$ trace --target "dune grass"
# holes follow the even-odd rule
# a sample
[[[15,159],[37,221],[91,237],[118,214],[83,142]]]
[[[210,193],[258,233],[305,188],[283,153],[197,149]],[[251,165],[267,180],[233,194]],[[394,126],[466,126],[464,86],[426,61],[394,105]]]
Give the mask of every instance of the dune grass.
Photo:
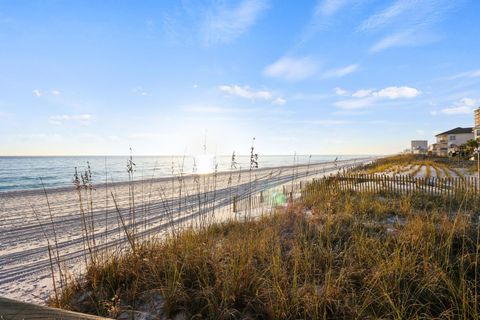
[[[310,190],[302,201],[276,210],[274,214],[256,219],[215,224],[199,229],[188,229],[164,239],[137,244],[136,250],[113,255],[101,262],[90,266],[83,277],[70,282],[61,295],[57,306],[77,311],[115,317],[121,310],[138,308],[145,296],[152,292],[159,292],[164,301],[161,315],[171,317],[182,313],[187,318],[232,319],[296,319],[300,318],[331,319],[428,319],[433,318],[454,319],[475,319],[479,317],[478,278],[479,239],[478,218],[476,212],[419,195],[405,196]]]

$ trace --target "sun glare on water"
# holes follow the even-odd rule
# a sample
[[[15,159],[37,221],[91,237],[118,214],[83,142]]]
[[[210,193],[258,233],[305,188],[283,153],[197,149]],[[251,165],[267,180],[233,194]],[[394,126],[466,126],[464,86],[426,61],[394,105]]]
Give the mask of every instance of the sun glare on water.
[[[210,155],[198,155],[196,156],[195,157],[195,162],[197,170],[196,172],[199,174],[206,174],[211,173],[214,171],[215,165],[215,160],[214,156]]]

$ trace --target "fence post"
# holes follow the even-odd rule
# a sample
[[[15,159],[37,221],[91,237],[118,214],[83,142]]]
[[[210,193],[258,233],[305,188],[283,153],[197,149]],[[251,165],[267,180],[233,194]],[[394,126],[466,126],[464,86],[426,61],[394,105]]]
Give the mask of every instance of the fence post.
[[[237,196],[234,196],[233,199],[233,212],[236,213],[237,213]]]

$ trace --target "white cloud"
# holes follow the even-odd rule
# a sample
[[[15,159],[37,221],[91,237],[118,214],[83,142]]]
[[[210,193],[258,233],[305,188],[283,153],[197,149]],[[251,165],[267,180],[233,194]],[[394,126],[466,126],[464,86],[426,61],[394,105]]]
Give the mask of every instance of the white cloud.
[[[252,90],[249,86],[227,85],[219,86],[219,90],[227,94],[251,100],[259,100],[272,101],[273,104],[282,105],[286,103],[286,101],[283,97],[277,96],[272,92],[267,90]]]
[[[41,89],[35,89],[31,92],[37,97],[41,97],[45,95],[49,95],[50,94],[54,96],[58,96],[62,93],[59,90],[55,89],[48,91],[44,91],[46,92],[39,90]]]
[[[409,98],[414,98],[420,95],[422,93],[418,89],[406,86],[400,86],[402,87],[395,86],[391,86],[377,91],[374,89],[361,89],[353,93],[352,97],[360,98],[369,97],[375,97],[392,99]]]
[[[78,115],[59,115],[51,116],[48,121],[52,124],[57,125],[61,125],[66,122],[75,122],[79,123],[83,125],[87,125],[94,121],[94,116],[90,114],[82,114]]]
[[[375,89],[362,89],[358,90],[352,94],[353,97],[360,98],[367,97],[372,95]]]
[[[377,96],[390,99],[409,98],[414,98],[420,95],[421,93],[418,89],[404,86],[400,87],[392,86],[393,87],[388,87],[376,92],[371,93]]]
[[[286,101],[285,99],[281,97],[277,97],[276,99],[272,101],[272,104],[279,105],[283,105],[287,102]]]
[[[449,115],[468,114],[473,114],[473,112],[476,108],[480,102],[474,99],[468,98],[462,98],[451,106],[445,108],[439,111],[443,114]]]
[[[336,95],[343,96],[347,95],[350,93],[347,90],[337,87],[333,89],[335,90],[334,91]]]
[[[342,100],[335,103],[334,105],[342,109],[356,109],[365,108],[370,106],[374,104],[378,101],[384,99],[394,100],[401,99],[409,99],[414,98],[420,95],[422,92],[415,88],[404,86],[399,87],[395,86],[391,86],[380,90],[370,89],[362,89],[358,90],[352,94],[353,99]]]
[[[352,64],[341,68],[335,69],[330,70],[323,73],[322,78],[326,79],[327,78],[338,78],[343,77],[354,72],[360,67],[356,64]]]
[[[255,100],[258,99],[264,100],[268,100],[272,99],[273,95],[270,91],[263,90],[257,91],[252,90],[250,87],[246,86],[242,87],[237,85],[221,85],[223,86],[219,86],[219,90],[225,93],[247,99]]]
[[[209,10],[205,16],[202,25],[202,31],[205,44],[208,45],[219,43],[227,43],[233,40],[249,30],[253,26],[260,15],[267,7],[267,2],[263,0],[243,0],[235,7],[227,7],[221,2]]]
[[[264,69],[263,74],[268,77],[279,78],[290,81],[299,81],[310,77],[316,73],[318,67],[317,63],[308,57],[295,58],[287,57],[283,57],[278,60]]]

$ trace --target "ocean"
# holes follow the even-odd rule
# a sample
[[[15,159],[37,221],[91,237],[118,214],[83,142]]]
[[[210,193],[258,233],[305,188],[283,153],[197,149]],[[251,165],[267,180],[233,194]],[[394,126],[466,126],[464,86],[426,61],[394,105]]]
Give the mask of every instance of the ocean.
[[[104,183],[107,178],[109,183],[128,181],[127,164],[129,156],[60,156],[20,157],[14,156],[10,157],[0,157],[0,193],[17,190],[42,189],[42,181],[46,188],[73,186],[73,178],[76,167],[79,174],[86,170],[88,161],[91,168],[93,183]],[[172,176],[181,173],[185,174],[214,172],[215,168],[218,172],[231,170],[232,164],[232,156],[212,156],[202,155],[200,156],[134,156],[134,179],[138,180]],[[273,155],[265,156],[259,155],[257,167],[261,168],[332,161],[337,158],[343,160],[360,157],[356,155],[347,156],[327,155]],[[236,156],[236,169],[248,169],[250,165],[250,156]]]

